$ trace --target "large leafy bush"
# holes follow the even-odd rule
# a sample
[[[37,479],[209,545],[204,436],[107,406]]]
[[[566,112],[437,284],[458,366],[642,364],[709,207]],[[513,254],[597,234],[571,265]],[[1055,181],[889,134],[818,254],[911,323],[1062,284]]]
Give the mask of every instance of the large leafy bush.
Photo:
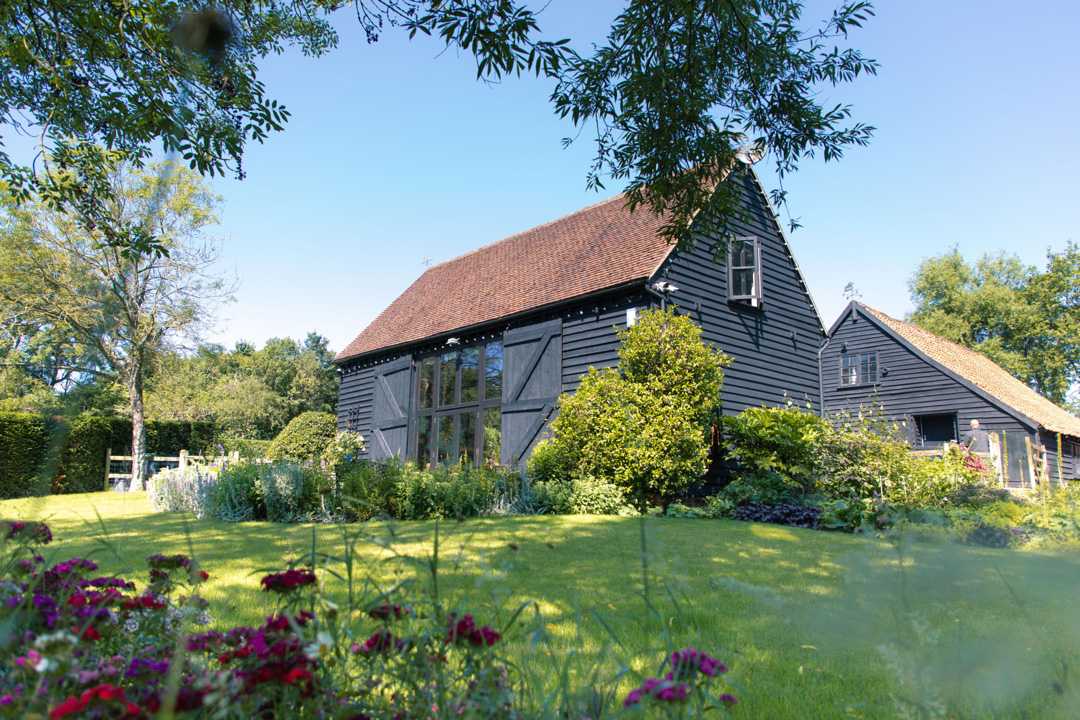
[[[320,486],[325,487],[325,478],[317,469],[289,462],[278,462],[273,464],[257,465],[258,471],[257,475],[258,483],[256,492],[266,519],[273,522],[291,523],[304,521],[312,519],[320,509]]]
[[[729,446],[727,457],[733,463],[736,474],[745,478],[747,483],[767,488],[768,497],[745,499],[764,500],[769,502],[800,498],[814,491],[819,475],[818,461],[819,449],[830,430],[829,423],[814,414],[791,405],[784,407],[767,407],[749,408],[733,416],[724,418],[723,427]]]
[[[543,450],[543,464],[533,466],[548,474],[567,472],[573,477],[590,478],[620,486],[643,512],[651,497],[666,505],[701,477],[707,468],[709,429],[718,403],[724,367],[730,360],[701,340],[700,329],[690,320],[669,309],[644,311],[635,326],[620,332],[620,369],[589,370],[575,393],[560,397],[558,417],[553,421],[550,447]]]
[[[421,470],[410,464],[406,464],[402,473],[395,494],[397,516],[401,519],[463,518],[474,517],[491,511],[495,502],[500,477],[508,472],[504,470],[466,465],[442,466]]]
[[[296,416],[288,424],[273,440],[267,449],[267,457],[273,460],[285,460],[299,462],[316,462],[321,458],[328,445],[335,439],[337,433],[336,418],[332,413],[309,411]]]
[[[729,458],[735,478],[723,491],[734,503],[806,503],[816,498],[845,501],[849,508],[861,507],[870,499],[904,507],[946,507],[954,504],[958,496],[982,485],[986,476],[972,465],[966,451],[954,445],[937,457],[914,456],[897,425],[874,412],[834,417],[827,421],[802,408],[791,406],[776,408],[750,408],[724,421]]]

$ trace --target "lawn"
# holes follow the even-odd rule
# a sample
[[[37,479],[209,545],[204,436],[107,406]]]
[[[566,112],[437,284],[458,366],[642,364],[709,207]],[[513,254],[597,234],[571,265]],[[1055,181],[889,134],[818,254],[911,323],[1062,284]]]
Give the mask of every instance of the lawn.
[[[755,718],[894,717],[897,713],[896,697],[914,700],[927,708],[942,700],[961,710],[948,717],[1074,717],[1080,714],[1076,648],[1080,647],[1080,562],[1073,557],[914,542],[898,548],[881,540],[739,522],[659,518],[560,517],[488,518],[441,525],[441,591],[486,619],[506,619],[522,602],[533,602],[509,638],[522,666],[553,684],[558,673],[546,646],[579,678],[593,667],[609,678],[624,664],[631,670],[622,687],[629,688],[637,673],[654,673],[668,643],[701,646],[728,662],[741,699],[737,716]],[[226,524],[151,512],[144,494],[97,494],[0,501],[0,517],[48,520],[57,539],[49,548],[53,556],[91,556],[110,572],[143,575],[143,558],[155,552],[192,552],[213,575],[204,593],[214,603],[216,624],[253,623],[272,609],[272,600],[257,590],[259,571],[278,567],[311,548],[313,528],[320,552],[341,556],[343,528],[325,525]],[[363,571],[382,582],[418,576],[409,558],[421,559],[431,553],[434,522],[347,526],[348,532],[365,532],[385,543],[361,542]],[[642,586],[642,534],[649,573],[649,600],[659,617],[646,614]],[[342,597],[344,583],[323,573],[328,591]],[[547,645],[532,642],[541,617],[550,637]]]

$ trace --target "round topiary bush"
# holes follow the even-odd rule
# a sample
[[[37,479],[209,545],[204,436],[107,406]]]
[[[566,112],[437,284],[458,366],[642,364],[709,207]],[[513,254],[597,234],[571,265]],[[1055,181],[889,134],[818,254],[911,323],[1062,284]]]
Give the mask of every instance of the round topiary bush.
[[[272,460],[286,460],[298,462],[311,462],[318,461],[326,448],[336,435],[336,418],[332,413],[309,411],[296,416],[288,424],[272,441],[267,450],[267,457]]]

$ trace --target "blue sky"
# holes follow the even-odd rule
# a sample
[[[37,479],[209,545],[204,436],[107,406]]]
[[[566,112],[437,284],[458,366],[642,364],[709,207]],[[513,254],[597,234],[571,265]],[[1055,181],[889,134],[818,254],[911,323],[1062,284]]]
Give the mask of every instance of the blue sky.
[[[584,187],[585,170],[593,149],[587,133],[566,151],[559,141],[573,129],[550,112],[548,81],[515,78],[494,86],[475,82],[471,59],[389,29],[377,44],[367,45],[353,16],[344,11],[337,19],[342,43],[329,56],[312,60],[293,51],[265,62],[263,77],[271,93],[294,113],[285,131],[247,152],[245,181],[217,180],[214,187],[222,196],[223,269],[236,273],[240,282],[236,302],[224,308],[212,339],[227,343],[319,330],[338,350],[423,270],[425,258],[437,262],[597,201]],[[1080,5],[1063,0],[1034,3],[906,0],[878,2],[878,16],[853,42],[882,63],[881,74],[823,96],[853,103],[857,117],[878,127],[875,142],[835,163],[809,161],[787,183],[792,211],[805,226],[789,237],[827,326],[843,307],[842,287],[853,280],[867,302],[899,316],[910,310],[906,281],[920,260],[956,245],[968,256],[1005,249],[1040,264],[1047,249],[1079,237],[1074,224],[1080,190],[1080,51],[1074,37],[1080,25]],[[621,3],[596,0],[552,0],[541,19],[547,33],[586,41],[602,37]],[[807,18],[824,17],[834,3],[809,2]],[[766,187],[775,185],[771,170],[758,166]]]

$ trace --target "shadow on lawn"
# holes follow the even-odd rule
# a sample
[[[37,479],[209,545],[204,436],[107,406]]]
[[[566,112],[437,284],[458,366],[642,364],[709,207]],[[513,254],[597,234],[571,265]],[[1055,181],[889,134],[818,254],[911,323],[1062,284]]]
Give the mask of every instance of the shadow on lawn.
[[[555,648],[599,659],[607,672],[650,671],[668,643],[704,646],[729,659],[745,681],[770,698],[762,712],[799,707],[816,693],[822,718],[838,713],[869,717],[893,716],[902,709],[917,717],[973,717],[1068,717],[1077,706],[1076,647],[1080,647],[1080,621],[1074,607],[1080,592],[1080,561],[1073,557],[898,540],[895,544],[878,540],[765,525],[654,517],[644,521],[651,613],[645,610],[640,521],[634,518],[524,517],[442,522],[440,570],[443,592],[453,603],[501,623],[522,603],[533,602],[521,622],[517,647],[532,663],[538,626]],[[213,576],[204,590],[225,623],[253,623],[272,610],[272,600],[258,591],[259,570],[279,569],[311,550],[313,527],[264,523],[218,524],[175,514],[130,515],[101,524],[60,514],[50,520],[57,538],[53,554],[92,556],[110,570],[144,578],[144,557],[155,552],[191,552]],[[359,573],[386,585],[410,580],[424,585],[434,522],[352,524],[343,530],[370,536],[358,544]],[[344,546],[341,526],[314,526],[316,547],[328,556],[340,557]],[[343,602],[345,585],[322,573],[328,596]]]

